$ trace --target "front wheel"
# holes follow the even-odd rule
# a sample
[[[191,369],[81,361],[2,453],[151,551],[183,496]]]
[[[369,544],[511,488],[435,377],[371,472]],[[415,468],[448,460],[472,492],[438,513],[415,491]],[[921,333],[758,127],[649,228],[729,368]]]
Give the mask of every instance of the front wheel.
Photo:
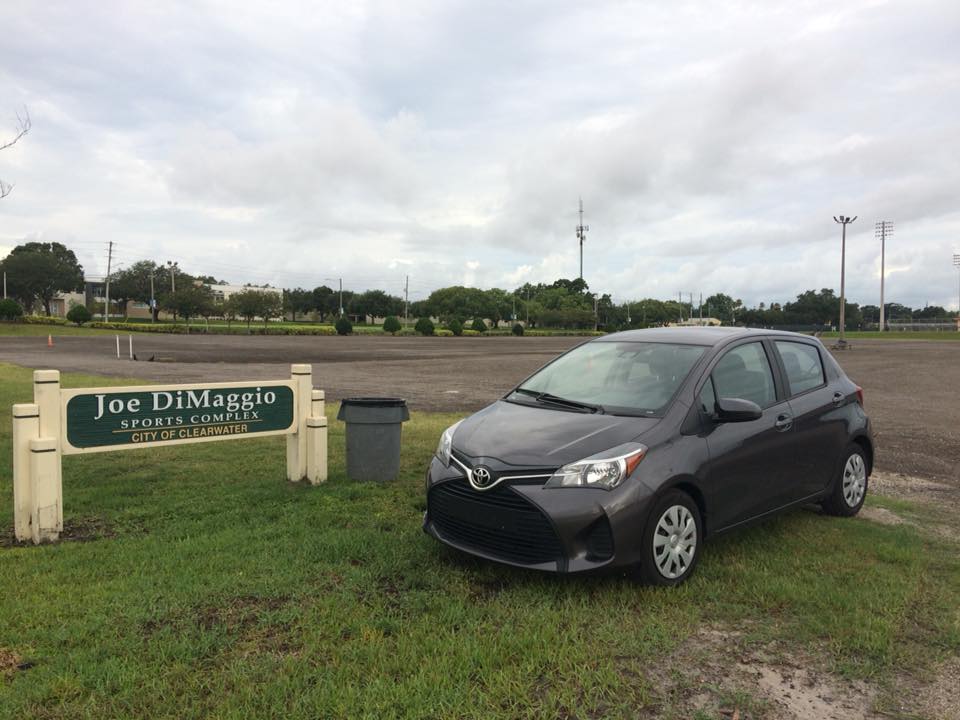
[[[847,448],[844,454],[839,476],[835,479],[831,493],[821,504],[824,512],[831,515],[849,517],[857,514],[863,505],[866,496],[868,485],[867,465],[864,451],[859,445],[853,444]]]
[[[702,526],[699,509],[690,496],[680,490],[670,490],[658,501],[652,510],[643,537],[643,552],[639,570],[642,581],[650,585],[671,586],[678,585],[689,578],[698,560],[703,539]]]

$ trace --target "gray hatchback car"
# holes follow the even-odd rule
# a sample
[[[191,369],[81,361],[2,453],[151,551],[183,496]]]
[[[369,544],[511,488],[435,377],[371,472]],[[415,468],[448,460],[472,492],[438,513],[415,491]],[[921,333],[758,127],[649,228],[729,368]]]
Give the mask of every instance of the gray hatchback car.
[[[646,583],[674,585],[690,577],[706,538],[807,503],[819,503],[828,514],[854,516],[864,502],[875,450],[861,388],[851,381],[819,340],[801,334],[733,328],[664,328],[616,333],[581,344],[546,365],[494,403],[444,431],[426,475],[427,506],[423,530],[446,545],[498,562],[556,572],[576,572],[630,565]]]

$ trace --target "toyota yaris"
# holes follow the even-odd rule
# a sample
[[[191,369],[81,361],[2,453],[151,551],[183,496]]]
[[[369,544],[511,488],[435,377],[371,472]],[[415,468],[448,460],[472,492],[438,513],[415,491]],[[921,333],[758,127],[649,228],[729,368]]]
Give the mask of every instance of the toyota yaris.
[[[818,502],[829,515],[856,515],[864,501],[874,453],[870,422],[864,411],[862,389],[850,380],[818,340],[800,334],[732,328],[665,328],[622,332],[586,342],[561,355],[491,405],[445,430],[427,472],[424,531],[449,546],[491,560],[548,571],[577,572],[616,566],[634,567],[645,582],[676,585],[690,576],[706,538],[803,504]]]

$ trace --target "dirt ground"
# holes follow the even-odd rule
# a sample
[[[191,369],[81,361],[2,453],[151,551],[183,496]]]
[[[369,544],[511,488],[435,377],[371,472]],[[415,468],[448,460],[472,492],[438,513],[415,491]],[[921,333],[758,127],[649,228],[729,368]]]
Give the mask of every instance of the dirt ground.
[[[561,352],[586,339],[577,337],[527,338],[501,337],[473,338],[434,338],[367,336],[333,337],[141,335],[133,336],[136,363],[128,359],[127,337],[121,337],[121,360],[116,359],[115,337],[102,335],[55,337],[52,349],[43,337],[0,337],[0,361],[31,367],[139,378],[154,382],[185,382],[286,377],[291,363],[312,363],[315,385],[325,389],[331,401],[354,396],[394,396],[405,397],[413,410],[470,411],[483,407]],[[960,403],[956,401],[960,380],[960,342],[858,340],[852,349],[835,354],[851,378],[864,387],[866,407],[874,422],[877,444],[876,468],[887,472],[928,478],[960,487]]]

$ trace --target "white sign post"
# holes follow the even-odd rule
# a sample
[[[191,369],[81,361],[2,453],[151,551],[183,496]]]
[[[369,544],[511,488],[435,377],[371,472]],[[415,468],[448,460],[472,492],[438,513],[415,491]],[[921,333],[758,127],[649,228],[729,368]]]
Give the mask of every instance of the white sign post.
[[[37,543],[57,540],[63,529],[62,486],[62,455],[130,449],[282,434],[287,435],[287,479],[294,482],[306,479],[313,485],[327,480],[327,420],[324,414],[324,392],[313,388],[310,364],[291,365],[291,380],[218,383],[187,385],[61,389],[59,370],[34,371],[34,403],[13,405],[13,478],[15,539]]]

